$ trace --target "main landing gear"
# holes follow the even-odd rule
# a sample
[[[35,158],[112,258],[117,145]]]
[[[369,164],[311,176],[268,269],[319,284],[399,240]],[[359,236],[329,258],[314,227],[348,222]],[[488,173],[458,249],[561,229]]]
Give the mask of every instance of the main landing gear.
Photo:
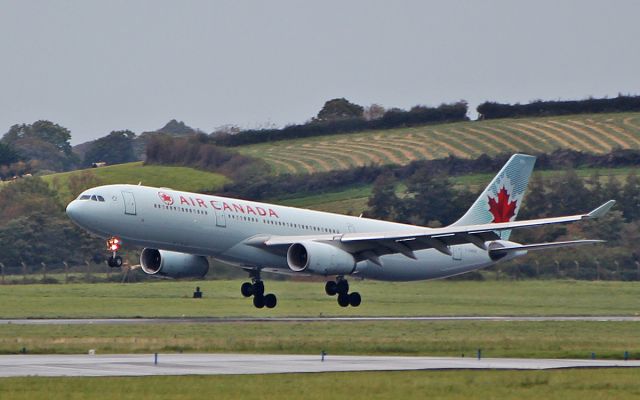
[[[341,276],[338,276],[336,281],[330,281],[326,282],[325,289],[327,295],[331,296],[338,295],[337,299],[338,303],[341,307],[346,307],[350,305],[353,307],[358,307],[361,303],[361,297],[359,293],[355,292],[349,293],[349,286],[348,281]]]
[[[116,237],[113,237],[107,240],[107,250],[113,253],[107,260],[108,266],[112,268],[118,268],[123,266],[123,260],[121,256],[117,255],[117,251],[118,251],[122,244],[120,239]]]
[[[241,292],[244,297],[249,297],[253,296],[253,303],[256,308],[264,308],[262,307],[273,308],[277,306],[277,298],[273,293],[264,294],[265,286],[264,288],[264,283],[260,278],[259,270],[251,273],[252,282],[244,282],[241,286]]]

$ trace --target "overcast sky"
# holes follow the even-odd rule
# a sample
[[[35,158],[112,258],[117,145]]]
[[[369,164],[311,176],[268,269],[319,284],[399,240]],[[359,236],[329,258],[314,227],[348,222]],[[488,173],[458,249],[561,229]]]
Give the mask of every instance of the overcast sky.
[[[387,107],[408,108],[417,104],[432,105],[466,99],[473,110],[481,101],[526,102],[536,99],[573,99],[640,93],[640,1],[325,1],[113,1],[58,1],[0,0],[0,135],[13,124],[48,119],[71,129],[75,144],[106,135],[113,130],[130,129],[138,133],[159,128],[173,118],[208,132],[225,123],[247,128],[304,122],[315,115],[327,99],[343,97],[362,105],[377,103]]]

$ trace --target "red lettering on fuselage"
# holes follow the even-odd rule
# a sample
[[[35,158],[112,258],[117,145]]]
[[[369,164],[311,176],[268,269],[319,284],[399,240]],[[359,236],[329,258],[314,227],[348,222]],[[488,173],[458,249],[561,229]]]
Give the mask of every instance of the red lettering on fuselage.
[[[221,210],[246,214],[258,215],[264,217],[271,217],[280,218],[276,211],[271,208],[266,209],[259,206],[244,205],[236,203],[229,203],[218,200],[209,200],[209,205],[216,210]],[[202,198],[197,198],[187,197],[180,195],[180,205],[190,205],[204,208],[208,208],[207,203]]]

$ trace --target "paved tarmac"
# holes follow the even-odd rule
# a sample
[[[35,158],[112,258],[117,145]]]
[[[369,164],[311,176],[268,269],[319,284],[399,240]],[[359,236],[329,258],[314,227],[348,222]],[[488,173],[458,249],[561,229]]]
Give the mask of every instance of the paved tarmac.
[[[143,376],[166,375],[214,375],[292,373],[365,371],[438,370],[461,369],[486,369],[533,370],[570,368],[640,367],[640,361],[533,359],[504,359],[488,358],[479,360],[472,358],[366,356],[339,356],[327,355],[323,363],[319,355],[265,355],[241,354],[158,354],[158,365],[154,364],[154,354],[143,355],[18,355],[0,356],[0,377],[37,376]]]
[[[320,322],[325,321],[348,322],[367,321],[371,322],[378,321],[501,321],[512,322],[516,321],[535,322],[599,321],[604,322],[640,322],[640,316],[620,316],[604,315],[602,316],[417,316],[397,317],[393,316],[351,317],[204,317],[170,318],[85,318],[37,319],[0,319],[0,325],[12,324],[23,325],[89,325],[93,324],[101,325],[148,324],[179,324],[202,323],[249,322],[257,323],[266,322]]]

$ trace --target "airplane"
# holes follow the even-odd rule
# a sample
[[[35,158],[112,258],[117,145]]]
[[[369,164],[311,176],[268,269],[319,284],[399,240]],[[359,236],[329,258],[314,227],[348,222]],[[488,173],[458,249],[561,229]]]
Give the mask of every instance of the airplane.
[[[362,299],[358,292],[351,292],[347,277],[387,281],[411,281],[444,278],[487,267],[499,262],[523,256],[530,251],[604,242],[600,240],[577,240],[545,243],[523,244],[509,241],[511,230],[597,218],[607,213],[616,201],[610,200],[587,214],[516,221],[536,158],[526,154],[515,154],[506,163],[464,215],[454,223],[445,227],[431,228],[223,197],[138,185],[117,184],[95,187],[83,192],[66,207],[66,214],[80,227],[103,238],[108,238],[109,266],[116,267],[122,266],[122,258],[117,253],[123,243],[143,247],[140,258],[141,269],[147,274],[169,278],[202,277],[209,271],[208,256],[245,269],[252,281],[241,284],[241,295],[252,298],[256,308],[274,308],[278,299],[271,293],[266,294],[261,272],[313,275],[329,278],[325,285],[326,295],[337,296],[337,303],[343,307],[360,305]]]

